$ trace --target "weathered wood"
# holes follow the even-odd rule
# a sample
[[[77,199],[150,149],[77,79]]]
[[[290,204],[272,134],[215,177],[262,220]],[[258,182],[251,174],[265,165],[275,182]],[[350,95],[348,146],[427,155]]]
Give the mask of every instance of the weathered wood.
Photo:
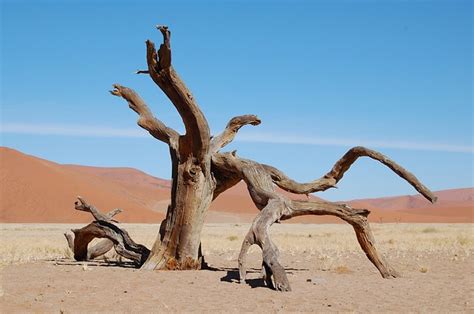
[[[328,202],[320,202],[311,200],[305,201],[294,201],[276,192],[273,183],[275,183],[275,169],[250,160],[242,159],[231,153],[215,155],[213,161],[221,167],[225,167],[228,171],[233,170],[234,175],[241,175],[241,179],[246,182],[251,197],[255,204],[261,211],[255,219],[249,232],[243,242],[239,258],[239,270],[241,282],[245,282],[246,264],[246,254],[251,245],[256,244],[260,246],[262,250],[264,268],[268,277],[273,277],[272,285],[276,290],[283,291],[291,290],[287,277],[279,261],[279,253],[275,244],[271,241],[268,231],[271,225],[275,222],[303,215],[332,215],[340,218],[352,225],[362,249],[384,278],[398,277],[398,273],[390,267],[384,259],[380,256],[375,247],[375,242],[367,218],[369,211],[364,209],[352,209],[348,205]],[[283,177],[283,173],[279,171],[279,179]],[[413,183],[417,178],[409,178]]]
[[[129,104],[130,108],[139,114],[139,125],[150,132],[153,136],[169,145],[172,164],[172,179],[171,203],[168,209],[166,218],[162,223],[161,230],[153,247],[149,258],[142,268],[147,269],[197,269],[201,267],[202,259],[200,255],[200,236],[204,222],[205,214],[211,203],[215,186],[215,181],[211,173],[210,132],[207,121],[191,93],[172,66],[171,59],[170,32],[166,26],[157,26],[163,36],[163,42],[157,52],[153,41],[146,40],[148,70],[136,72],[148,74],[170,100],[182,118],[186,131],[184,135],[180,135],[175,131],[167,127],[160,121],[153,117],[141,98],[131,89],[115,84],[112,93],[125,99]]]
[[[211,152],[214,153],[218,152],[219,150],[231,142],[235,137],[240,128],[246,125],[250,124],[255,126],[260,124],[261,120],[257,116],[253,115],[241,115],[243,116],[238,116],[231,119],[227,125],[222,133],[214,137],[211,141]]]
[[[100,220],[97,220],[82,228],[73,230],[75,236],[74,239],[74,258],[79,261],[87,260],[89,256],[87,253],[87,245],[95,238],[106,238],[113,242],[113,247],[118,254],[133,261],[137,266],[141,266],[148,257],[150,251],[144,246],[134,242],[126,231],[116,226],[112,223]],[[102,245],[107,245],[103,243]]]
[[[117,84],[113,84],[114,89],[110,93],[116,96],[124,98],[128,103],[130,108],[138,114],[139,118],[137,122],[138,125],[149,132],[155,138],[168,144],[173,146],[176,145],[179,139],[179,133],[168,127],[154,116],[144,101],[136,92],[131,89]]]
[[[326,190],[334,187],[342,178],[345,173],[358,158],[365,156],[378,161],[385,165],[410,184],[428,200],[433,203],[437,200],[436,196],[411,173],[398,164],[382,154],[378,152],[361,146],[351,148],[340,160],[338,160],[331,170],[325,175],[319,179],[308,183],[299,183],[287,177],[283,172],[269,165],[263,165],[272,176],[273,182],[283,189],[290,192],[298,194],[307,194]]]
[[[96,220],[113,221],[113,219],[112,219],[115,215],[120,214],[123,210],[119,208],[114,209],[109,212],[105,214],[103,214],[97,209],[92,205],[88,204],[86,200],[82,197],[77,195],[78,201],[75,202],[75,209],[77,210],[89,212]]]
[[[261,122],[255,115],[245,115],[232,118],[221,133],[212,138],[206,118],[189,90],[172,66],[172,55],[169,29],[165,26],[157,26],[163,37],[163,42],[157,51],[152,41],[146,40],[146,50],[147,70],[138,70],[136,74],[147,74],[165,94],[169,98],[181,117],[185,127],[185,134],[181,135],[154,117],[147,105],[132,89],[116,84],[111,93],[126,100],[130,108],[138,114],[138,125],[149,132],[152,136],[169,146],[172,168],[171,202],[167,211],[166,218],[161,224],[159,233],[147,260],[141,269],[199,269],[203,261],[200,243],[200,237],[206,213],[212,201],[222,193],[242,180],[246,183],[251,198],[256,206],[260,210],[243,242],[239,258],[239,269],[241,281],[245,281],[246,271],[246,258],[249,247],[255,244],[261,246],[263,258],[263,270],[267,284],[282,292],[291,290],[290,284],[280,260],[278,249],[270,238],[268,231],[271,225],[275,222],[302,215],[332,215],[340,218],[352,225],[362,249],[384,278],[397,277],[396,273],[377,252],[374,239],[367,219],[369,211],[364,209],[353,209],[344,204],[311,201],[294,201],[276,192],[275,185],[289,192],[300,194],[307,194],[334,188],[352,164],[360,157],[368,157],[382,163],[404,179],[432,203],[437,199],[415,176],[396,163],[380,153],[364,147],[354,147],[338,160],[330,171],[319,179],[306,183],[297,183],[275,167],[237,157],[236,152],[220,154],[220,150],[232,141],[242,126],[249,125],[257,125]],[[107,229],[110,222],[99,220],[88,228],[95,232],[125,239],[123,234],[111,227]]]
[[[64,234],[69,246],[74,254],[74,258],[79,261],[84,261],[96,258],[103,255],[113,248],[120,255],[133,261],[137,266],[141,266],[149,256],[150,251],[144,246],[133,241],[127,232],[114,224],[112,218],[123,210],[115,209],[106,214],[101,213],[97,208],[90,204],[83,198],[78,195],[78,200],[75,204],[75,209],[77,210],[90,212],[95,221],[80,229],[72,229],[73,235],[69,233]],[[93,246],[89,248],[89,243],[96,238],[104,238]]]

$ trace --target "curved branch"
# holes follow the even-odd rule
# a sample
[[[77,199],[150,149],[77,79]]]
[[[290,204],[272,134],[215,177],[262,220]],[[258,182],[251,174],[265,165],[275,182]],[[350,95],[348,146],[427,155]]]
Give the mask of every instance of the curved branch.
[[[210,138],[210,130],[206,119],[193,97],[191,93],[173,68],[171,64],[170,32],[166,26],[157,26],[163,35],[163,42],[157,52],[153,42],[149,40],[146,41],[148,71],[150,76],[171,101],[177,110],[181,117],[185,126],[186,134],[182,139],[185,143],[182,148],[186,147],[190,148],[194,156],[201,160],[206,156],[209,150]]]
[[[324,177],[308,183],[299,183],[291,179],[279,170],[271,166],[263,165],[267,171],[271,174],[273,181],[281,188],[292,193],[303,194],[307,194],[320,191],[323,191],[335,186],[342,178],[345,173],[356,160],[360,157],[368,157],[378,161],[385,165],[406,181],[411,185],[428,200],[433,203],[437,201],[437,197],[411,173],[384,155],[378,152],[361,146],[357,146],[350,149],[342,158],[337,161],[331,170]]]
[[[222,193],[231,188],[237,184],[242,180],[241,177],[231,172],[223,171],[220,169],[211,165],[214,178],[216,182],[216,188],[214,189],[213,196],[213,200],[214,200]]]
[[[69,233],[64,233],[69,246],[74,254],[74,258],[79,261],[83,261],[95,258],[104,254],[114,247],[118,254],[134,261],[136,265],[141,266],[145,261],[149,255],[150,251],[144,246],[133,241],[126,230],[120,228],[113,224],[112,217],[121,212],[121,209],[115,209],[106,214],[102,214],[99,210],[92,205],[87,203],[82,197],[78,196],[78,201],[75,202],[75,210],[90,212],[95,219],[92,223],[80,229],[70,229],[74,233],[74,237]],[[106,238],[90,248],[87,246],[95,238]]]
[[[162,122],[156,118],[154,116],[146,104],[138,94],[134,90],[117,84],[113,84],[114,90],[110,91],[113,95],[124,98],[128,103],[130,108],[138,114],[139,118],[137,122],[138,125],[149,132],[155,138],[170,145],[173,142],[178,142],[179,134],[173,129],[168,127]]]
[[[111,221],[111,218],[122,211],[121,209],[115,209],[105,215],[92,205],[88,204],[86,200],[80,196],[77,196],[78,201],[75,202],[75,209],[81,211],[89,212],[95,219],[96,220]]]
[[[74,258],[79,261],[84,261],[91,257],[91,255],[88,251],[88,244],[95,238],[104,238],[108,239],[112,242],[115,249],[118,254],[133,261],[136,265],[141,266],[147,258],[150,252],[145,246],[134,242],[125,230],[121,229],[109,222],[101,220],[97,220],[80,229],[73,229],[74,236]],[[100,251],[104,253],[108,251],[108,244],[104,242],[101,245],[105,246]],[[100,252],[94,252],[94,257],[97,257]]]
[[[77,255],[78,256],[82,256],[86,255],[86,260],[90,260],[103,255],[107,253],[109,251],[114,247],[114,243],[109,239],[103,239],[91,247],[87,247],[87,252],[82,252]],[[64,235],[67,241],[69,247],[73,253],[75,252],[74,237],[75,239],[74,234],[73,234],[66,232]],[[74,229],[71,230],[74,231]]]
[[[375,247],[375,241],[367,218],[370,212],[369,210],[352,208],[345,204],[341,204],[322,201],[304,201],[292,200],[288,211],[281,216],[281,220],[286,220],[297,216],[306,215],[332,215],[340,218],[353,226],[358,242],[368,258],[379,271],[383,278],[395,278],[400,276],[384,259],[381,255],[379,255]]]
[[[222,148],[231,142],[235,137],[240,128],[246,125],[250,124],[255,126],[260,124],[261,120],[257,116],[253,115],[241,115],[243,116],[238,116],[231,119],[226,126],[226,127],[222,133],[214,137],[211,141],[211,153],[217,152]]]

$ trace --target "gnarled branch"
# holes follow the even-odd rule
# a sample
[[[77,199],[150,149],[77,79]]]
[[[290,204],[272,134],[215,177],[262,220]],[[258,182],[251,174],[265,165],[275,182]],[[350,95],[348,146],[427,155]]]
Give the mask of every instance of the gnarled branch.
[[[360,245],[362,249],[384,278],[398,277],[398,273],[390,267],[378,253],[375,247],[375,242],[367,218],[369,211],[364,209],[353,209],[344,204],[309,200],[305,201],[292,200],[276,192],[273,183],[277,180],[281,180],[286,183],[293,182],[276,169],[250,160],[242,159],[231,153],[220,154],[216,153],[213,157],[213,166],[217,169],[227,172],[231,176],[242,179],[246,182],[250,195],[255,204],[261,211],[255,219],[249,232],[244,240],[239,257],[239,271],[242,283],[245,279],[246,267],[246,255],[250,245],[257,244],[262,248],[264,270],[267,277],[267,283],[278,290],[287,291],[291,289],[283,267],[279,262],[279,253],[275,244],[271,241],[268,231],[271,225],[275,222],[303,215],[330,215],[337,216],[353,226]],[[327,176],[328,180],[333,178],[335,183],[342,178],[342,174],[355,160],[354,155],[364,154],[381,161],[405,179],[422,190],[427,197],[433,194],[426,188],[422,189],[418,180],[411,174],[381,154],[364,148],[357,147],[350,150],[335,166]],[[295,188],[299,188],[297,182]]]
[[[290,203],[289,210],[281,216],[281,220],[286,220],[297,216],[306,215],[332,215],[340,218],[353,226],[356,236],[361,247],[369,259],[379,271],[383,278],[394,278],[400,276],[397,272],[387,264],[383,257],[379,255],[375,247],[375,240],[371,231],[367,217],[371,211],[364,209],[355,209],[345,204],[334,203],[330,202],[310,200],[306,201],[292,200]]]
[[[137,266],[141,266],[145,261],[148,256],[150,251],[142,245],[134,242],[126,231],[109,222],[99,220],[93,222],[86,226],[80,229],[71,230],[75,233],[74,242],[74,258],[79,261],[87,260],[90,256],[88,253],[88,244],[95,238],[106,238],[112,241],[115,249],[118,254],[133,261]],[[103,253],[104,255],[108,250]]]
[[[361,146],[352,148],[339,160],[338,160],[331,170],[321,178],[308,183],[299,183],[287,177],[284,173],[272,166],[264,165],[265,169],[270,173],[275,184],[287,191],[298,194],[307,194],[315,192],[327,190],[328,188],[335,187],[337,183],[341,180],[344,174],[357,159],[364,156],[371,158],[380,162],[388,167],[398,175],[404,179],[426,198],[432,203],[436,202],[437,197],[411,173],[384,155],[378,152]]]
[[[154,137],[161,141],[166,143],[169,145],[173,143],[178,143],[179,135],[176,131],[168,127],[162,122],[156,118],[154,116],[148,107],[139,95],[134,90],[117,84],[113,84],[114,90],[110,91],[113,95],[124,98],[128,103],[130,108],[138,114],[139,118],[137,122],[138,125],[149,132]]]
[[[88,204],[86,200],[82,197],[77,195],[78,201],[75,202],[75,209],[81,211],[89,212],[95,219],[96,220],[110,221],[112,217],[118,214],[123,211],[120,209],[115,209],[106,214],[101,213],[99,210],[92,205]]]
[[[149,40],[146,41],[148,71],[150,76],[171,101],[180,115],[185,125],[186,133],[182,138],[185,146],[190,148],[194,156],[201,160],[209,153],[210,133],[209,127],[206,118],[195,101],[191,93],[173,68],[171,64],[170,32],[166,26],[157,26],[163,36],[163,42],[157,52],[153,42]]]
[[[243,116],[238,116],[231,119],[222,133],[214,137],[211,141],[211,153],[217,152],[222,148],[231,142],[235,137],[240,128],[246,125],[250,124],[255,126],[260,124],[261,120],[257,116],[253,115],[241,115]]]
[[[145,246],[134,242],[126,231],[113,224],[112,217],[121,212],[121,209],[115,209],[106,214],[102,214],[99,210],[92,205],[88,204],[82,197],[78,196],[78,201],[75,202],[75,209],[83,211],[90,212],[95,219],[95,221],[80,229],[72,229],[74,236],[69,233],[64,234],[69,246],[74,254],[74,258],[79,261],[83,261],[95,258],[104,254],[114,247],[118,254],[133,261],[137,266],[141,266],[147,258],[150,252]],[[90,248],[87,246],[95,238],[106,238]]]

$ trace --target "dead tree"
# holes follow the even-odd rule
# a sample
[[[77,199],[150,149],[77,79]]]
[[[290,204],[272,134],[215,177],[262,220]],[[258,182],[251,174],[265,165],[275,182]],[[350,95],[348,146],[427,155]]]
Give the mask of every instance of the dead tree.
[[[233,140],[240,128],[246,125],[257,125],[261,122],[255,115],[245,115],[232,118],[221,134],[211,137],[207,120],[192,95],[174,69],[171,62],[170,32],[166,26],[157,26],[163,36],[163,42],[157,51],[153,42],[146,41],[147,70],[138,70],[137,74],[148,74],[170,100],[182,118],[185,128],[185,134],[180,134],[155,117],[145,103],[136,92],[129,88],[115,84],[111,94],[124,98],[128,103],[130,108],[138,114],[138,125],[149,132],[153,137],[167,144],[170,151],[172,166],[172,179],[171,200],[165,220],[162,222],[157,239],[142,269],[199,269],[203,261],[200,248],[200,237],[206,213],[212,201],[223,192],[241,181],[246,183],[251,198],[260,212],[256,217],[243,243],[239,259],[240,278],[244,282],[246,271],[246,255],[249,247],[255,243],[262,248],[263,258],[263,266],[268,284],[278,290],[287,291],[291,289],[283,267],[280,263],[278,249],[269,237],[268,229],[274,222],[302,215],[331,215],[336,216],[352,225],[362,249],[384,278],[396,277],[398,275],[377,252],[367,217],[370,211],[363,209],[354,209],[344,204],[318,201],[299,201],[291,200],[275,191],[275,185],[287,191],[298,194],[307,194],[334,188],[352,164],[360,157],[369,157],[384,164],[409,183],[432,203],[437,199],[416,177],[380,153],[363,147],[352,148],[342,157],[326,175],[309,183],[299,183],[291,179],[276,168],[238,157],[235,152],[229,153],[220,153],[221,149]],[[102,228],[110,227],[102,223],[93,227]]]

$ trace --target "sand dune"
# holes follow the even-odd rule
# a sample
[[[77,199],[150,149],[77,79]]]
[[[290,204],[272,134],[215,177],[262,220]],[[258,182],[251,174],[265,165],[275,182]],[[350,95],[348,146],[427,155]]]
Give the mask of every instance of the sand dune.
[[[0,186],[0,222],[90,222],[90,214],[74,211],[73,206],[76,195],[81,195],[99,208],[105,211],[118,207],[126,210],[117,218],[124,222],[143,222],[158,223],[164,218],[170,197],[170,181],[154,177],[133,168],[109,168],[59,164],[25,154],[9,148],[0,147]],[[349,201],[353,207],[366,208],[371,210],[370,220],[378,222],[473,222],[474,198],[474,188],[467,188],[435,192],[439,199],[438,203],[432,205],[420,196],[403,196]],[[218,197],[213,203],[207,218],[207,222],[251,222],[257,211],[249,196],[245,184],[240,183]],[[303,216],[291,220],[291,222],[320,223],[341,222],[338,218],[323,216]],[[281,191],[292,198],[305,200],[307,196],[295,195]],[[313,199],[319,199],[314,196],[309,196]]]
[[[389,219],[388,221],[398,220],[406,222],[412,221],[416,216],[421,216],[416,218],[426,222],[472,222],[474,211],[474,188],[465,188],[461,189],[453,189],[434,192],[439,199],[434,205],[419,195],[401,196],[372,199],[354,200],[349,202],[352,206],[357,207],[366,208],[375,211],[377,215],[381,215],[381,219]]]
[[[87,222],[92,219],[88,213],[75,211],[73,205],[76,195],[81,195],[96,206],[104,211],[119,207],[125,209],[119,218],[123,221],[143,222],[148,220],[156,222],[162,220],[163,214],[149,210],[150,203],[162,196],[167,195],[167,190],[141,188],[118,183],[100,176],[76,170],[69,166],[63,166],[49,161],[26,155],[14,150],[6,148],[1,148],[1,173],[0,182],[1,188],[0,221],[5,222]]]

